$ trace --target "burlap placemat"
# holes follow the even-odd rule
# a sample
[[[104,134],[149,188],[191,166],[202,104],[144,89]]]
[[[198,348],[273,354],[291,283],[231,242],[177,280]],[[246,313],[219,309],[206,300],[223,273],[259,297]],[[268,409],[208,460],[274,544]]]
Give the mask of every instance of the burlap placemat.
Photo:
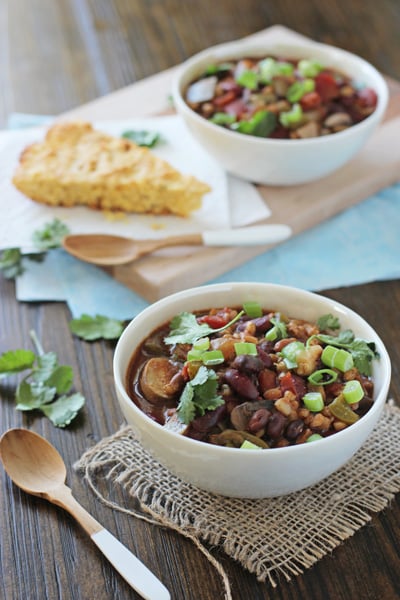
[[[142,449],[130,428],[125,426],[112,436],[103,440],[84,454],[75,466],[85,477],[93,491],[107,505],[145,520],[174,529],[192,540],[214,565],[223,579],[226,599],[232,598],[229,583],[221,564],[214,558],[209,547],[218,547],[252,573],[262,582],[269,581],[274,588],[282,577],[288,580],[304,571],[350,536],[371,519],[371,513],[382,510],[400,489],[400,409],[390,400],[385,408],[380,422],[363,447],[348,464],[320,483],[308,489],[279,498],[256,500],[231,499],[206,492],[184,482],[163,467]],[[119,500],[115,501],[115,491],[118,487],[122,495]]]

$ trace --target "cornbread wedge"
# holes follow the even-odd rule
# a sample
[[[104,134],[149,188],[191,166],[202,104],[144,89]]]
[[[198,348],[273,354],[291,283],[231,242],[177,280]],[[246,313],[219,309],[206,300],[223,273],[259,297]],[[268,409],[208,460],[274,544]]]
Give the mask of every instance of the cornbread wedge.
[[[16,188],[33,200],[47,205],[68,207],[83,205],[99,210],[159,214],[172,214],[184,217],[201,207],[203,195],[210,191],[210,187],[193,176],[182,175],[168,163],[154,155],[150,150],[139,146],[127,139],[113,137],[93,129],[92,124],[81,122],[61,122],[50,128],[42,142],[34,143],[24,149],[12,181]]]

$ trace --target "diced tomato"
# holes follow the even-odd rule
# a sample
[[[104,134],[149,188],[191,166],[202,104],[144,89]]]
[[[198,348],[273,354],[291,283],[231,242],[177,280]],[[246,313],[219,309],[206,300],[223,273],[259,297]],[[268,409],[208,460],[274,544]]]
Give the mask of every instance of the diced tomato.
[[[369,88],[363,88],[357,92],[357,97],[359,102],[362,107],[375,107],[377,103],[377,95],[375,91],[373,89]]]
[[[300,104],[303,110],[305,110],[305,111],[314,109],[320,106],[322,99],[319,93],[314,91],[312,92],[306,93],[300,100]]]
[[[215,98],[213,102],[215,106],[220,107],[224,106],[236,99],[237,95],[236,91],[231,90]]]
[[[332,74],[326,71],[321,71],[315,78],[315,91],[320,95],[321,99],[325,102],[333,99],[337,97],[339,93],[339,86]]]
[[[229,321],[225,316],[218,314],[214,314],[216,315],[206,315],[198,318],[198,322],[201,323],[206,323],[210,327],[214,329],[217,329],[221,327],[224,327]]]
[[[307,388],[305,382],[303,378],[291,372],[287,372],[280,380],[280,387],[283,394],[287,391],[291,391],[295,395],[298,400],[307,393]]]

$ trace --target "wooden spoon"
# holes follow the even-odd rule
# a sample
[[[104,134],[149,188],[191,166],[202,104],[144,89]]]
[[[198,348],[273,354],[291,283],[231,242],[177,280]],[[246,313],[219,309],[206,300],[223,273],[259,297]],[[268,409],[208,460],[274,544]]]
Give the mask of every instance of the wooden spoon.
[[[66,251],[82,261],[102,266],[114,266],[128,263],[133,261],[139,257],[165,247],[183,245],[227,246],[232,245],[266,245],[282,241],[291,235],[291,227],[281,224],[270,224],[227,230],[216,230],[206,231],[200,234],[192,234],[166,237],[161,239],[149,240],[137,240],[120,236],[101,234],[72,234],[64,237],[62,244]]]
[[[0,439],[0,456],[6,471],[15,484],[28,493],[45,499],[65,509],[76,519],[98,547],[129,584],[146,600],[170,600],[169,592],[150,570],[84,509],[75,499],[72,495],[71,489],[65,485],[66,468],[62,458],[56,449],[41,436],[26,429],[16,429],[7,430]]]

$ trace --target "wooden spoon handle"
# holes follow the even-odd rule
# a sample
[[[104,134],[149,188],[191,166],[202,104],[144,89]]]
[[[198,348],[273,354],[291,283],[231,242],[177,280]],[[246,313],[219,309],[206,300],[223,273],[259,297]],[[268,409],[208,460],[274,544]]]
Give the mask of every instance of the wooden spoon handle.
[[[149,569],[80,505],[72,495],[71,489],[66,486],[62,486],[44,496],[51,502],[63,508],[73,516],[90,536],[93,541],[122,577],[146,600],[170,600],[170,593]]]

